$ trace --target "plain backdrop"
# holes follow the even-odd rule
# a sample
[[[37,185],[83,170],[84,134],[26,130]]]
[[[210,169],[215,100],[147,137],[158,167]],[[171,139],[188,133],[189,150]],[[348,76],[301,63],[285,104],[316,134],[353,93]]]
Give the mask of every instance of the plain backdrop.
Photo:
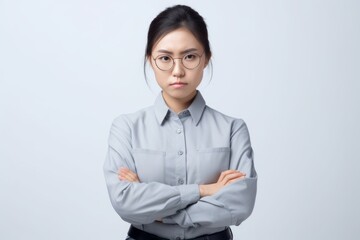
[[[213,55],[213,77],[211,83],[207,73],[200,88],[208,105],[228,115],[244,119],[248,125],[255,154],[255,163],[259,176],[257,201],[252,215],[238,227],[233,227],[235,240],[244,239],[250,240],[359,239],[360,127],[360,2],[355,0],[321,0],[187,1],[43,0],[0,0],[0,239],[13,240],[124,239],[129,225],[116,214],[109,201],[102,170],[107,148],[107,138],[112,120],[120,114],[133,112],[152,104],[159,91],[151,75],[147,87],[143,74],[143,60],[148,26],[151,20],[166,7],[179,3],[188,4],[201,13],[207,22]]]

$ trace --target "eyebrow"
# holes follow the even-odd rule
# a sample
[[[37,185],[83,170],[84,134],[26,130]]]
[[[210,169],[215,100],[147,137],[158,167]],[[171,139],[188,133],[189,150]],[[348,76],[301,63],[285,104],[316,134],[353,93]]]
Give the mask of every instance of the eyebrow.
[[[195,48],[192,48],[185,50],[179,53],[184,54],[191,52],[196,51],[197,51],[199,50]],[[163,49],[161,49],[156,52],[170,54],[171,54],[172,56],[173,52]]]

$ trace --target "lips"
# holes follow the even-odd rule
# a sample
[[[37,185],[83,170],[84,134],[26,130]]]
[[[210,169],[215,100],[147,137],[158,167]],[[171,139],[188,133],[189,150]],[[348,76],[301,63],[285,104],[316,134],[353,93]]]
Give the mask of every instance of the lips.
[[[177,82],[170,84],[171,86],[174,85],[180,85],[178,86],[183,85],[187,85],[187,83],[181,82]]]
[[[187,83],[181,82],[177,82],[170,84],[170,87],[176,89],[182,89],[186,87]]]

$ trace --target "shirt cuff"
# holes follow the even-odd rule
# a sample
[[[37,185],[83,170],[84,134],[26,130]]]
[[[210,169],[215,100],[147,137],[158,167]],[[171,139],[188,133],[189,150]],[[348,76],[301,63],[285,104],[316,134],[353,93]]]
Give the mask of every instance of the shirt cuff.
[[[180,209],[184,209],[185,208],[190,204],[192,204],[196,202],[200,199],[200,195],[199,186],[198,184],[190,184],[188,185],[183,185],[177,186],[177,187],[180,192],[181,203],[180,204]]]

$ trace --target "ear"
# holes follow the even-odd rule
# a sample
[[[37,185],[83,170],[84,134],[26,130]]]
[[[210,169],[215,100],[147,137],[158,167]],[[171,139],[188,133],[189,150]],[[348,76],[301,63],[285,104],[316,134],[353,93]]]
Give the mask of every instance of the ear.
[[[206,57],[205,60],[204,69],[207,67],[211,59],[211,55],[210,57]]]

